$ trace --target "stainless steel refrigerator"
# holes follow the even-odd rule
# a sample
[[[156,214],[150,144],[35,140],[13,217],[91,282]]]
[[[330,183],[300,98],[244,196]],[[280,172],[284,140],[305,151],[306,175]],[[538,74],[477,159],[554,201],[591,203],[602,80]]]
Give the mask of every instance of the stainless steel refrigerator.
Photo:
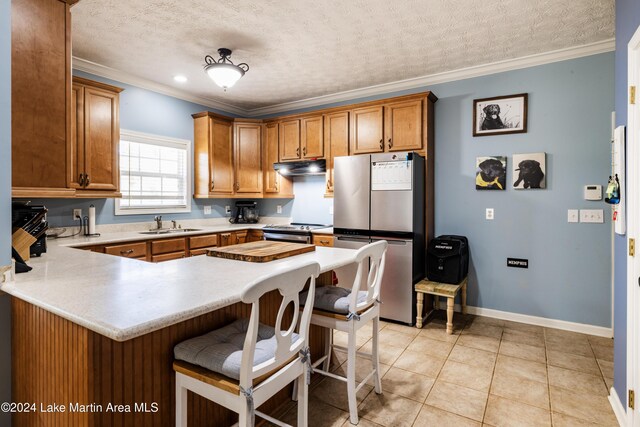
[[[339,157],[334,159],[334,231],[336,247],[357,249],[371,242],[385,240],[389,243],[381,292],[381,317],[409,324],[415,321],[415,298],[412,286],[425,276],[425,159],[412,151],[380,154]]]

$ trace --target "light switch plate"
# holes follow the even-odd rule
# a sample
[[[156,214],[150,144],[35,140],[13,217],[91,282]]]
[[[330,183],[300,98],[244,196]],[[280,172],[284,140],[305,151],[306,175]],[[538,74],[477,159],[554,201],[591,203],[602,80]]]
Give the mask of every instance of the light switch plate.
[[[568,222],[571,223],[578,223],[579,221],[579,210],[575,209],[569,209],[568,212]]]
[[[207,215],[211,215],[212,211],[212,210],[211,206],[204,206],[204,214]]]
[[[604,214],[602,209],[581,209],[580,212],[580,223],[604,223]]]
[[[282,207],[281,205],[277,205],[276,209],[276,213],[281,214],[282,212]]]
[[[486,211],[486,220],[493,220],[494,218],[494,209],[492,208],[487,208]]]

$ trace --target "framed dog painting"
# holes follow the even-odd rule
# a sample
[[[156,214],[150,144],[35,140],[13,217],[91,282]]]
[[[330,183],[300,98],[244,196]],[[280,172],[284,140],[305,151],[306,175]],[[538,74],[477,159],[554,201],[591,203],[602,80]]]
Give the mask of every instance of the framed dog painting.
[[[476,190],[506,190],[506,172],[507,158],[503,156],[486,156],[484,157],[477,157],[476,162]]]
[[[542,189],[546,188],[546,155],[543,151],[542,153],[518,154],[513,154],[513,187],[516,189]]]
[[[480,99],[474,100],[473,119],[473,136],[481,136],[507,134],[522,133],[527,132],[527,113],[528,93]]]

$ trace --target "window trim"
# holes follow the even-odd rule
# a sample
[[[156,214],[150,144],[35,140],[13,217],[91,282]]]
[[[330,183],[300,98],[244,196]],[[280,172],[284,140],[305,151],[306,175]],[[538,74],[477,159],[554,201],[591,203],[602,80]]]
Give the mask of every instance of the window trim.
[[[148,215],[174,213],[190,213],[192,210],[192,175],[193,171],[192,154],[192,141],[164,136],[121,129],[120,134],[120,141],[124,139],[132,142],[147,143],[152,143],[155,145],[161,145],[173,147],[178,146],[186,147],[187,168],[186,185],[186,207],[173,207],[161,208],[157,207],[149,208],[120,208],[120,198],[115,199],[115,215]],[[118,179],[121,178],[120,173]],[[118,157],[120,155],[118,150]]]

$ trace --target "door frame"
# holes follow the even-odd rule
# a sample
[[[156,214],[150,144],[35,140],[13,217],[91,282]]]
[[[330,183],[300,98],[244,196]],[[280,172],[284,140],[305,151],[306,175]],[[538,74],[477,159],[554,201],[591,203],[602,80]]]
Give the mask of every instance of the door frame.
[[[640,236],[640,151],[638,144],[640,144],[640,109],[637,92],[635,104],[627,103],[628,112],[627,117],[626,147],[627,153],[626,190],[627,204],[627,249],[631,237],[637,240]],[[640,255],[636,257],[629,256],[628,248],[627,251],[627,389],[639,391],[638,371],[640,352],[638,348],[640,341],[637,336],[640,331],[640,289],[638,285],[638,278],[640,278]],[[640,89],[640,26],[628,43],[628,87],[634,86]],[[623,406],[626,410],[627,426],[640,427],[640,417],[635,416],[635,411],[628,408],[628,396],[624,395]],[[622,197],[626,197],[623,192]]]

